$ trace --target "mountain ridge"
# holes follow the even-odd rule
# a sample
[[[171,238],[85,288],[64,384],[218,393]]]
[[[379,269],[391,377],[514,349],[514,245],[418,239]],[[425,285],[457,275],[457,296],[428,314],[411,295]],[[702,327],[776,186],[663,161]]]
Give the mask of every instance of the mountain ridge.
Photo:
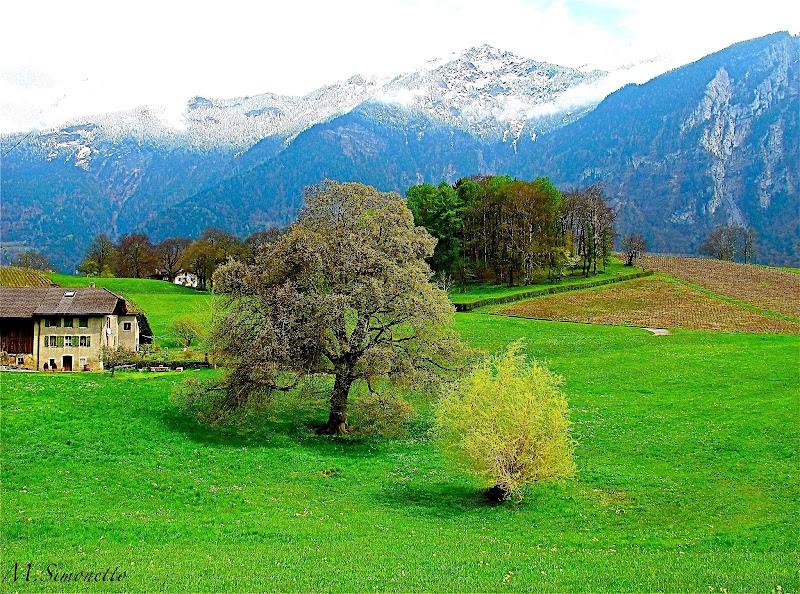
[[[763,254],[778,263],[797,263],[800,249],[792,243],[793,208],[798,202],[798,181],[788,166],[797,156],[797,38],[783,32],[734,45],[639,85],[627,85],[597,103],[585,100],[612,80],[607,73],[563,68],[523,58],[489,46],[480,46],[384,81],[356,76],[311,92],[309,102],[272,94],[224,100],[195,97],[186,105],[191,117],[184,129],[170,132],[163,118],[152,109],[135,110],[124,117],[138,121],[137,135],[127,135],[113,117],[64,127],[25,139],[3,162],[2,192],[6,206],[2,224],[3,241],[23,242],[55,255],[57,264],[73,268],[93,235],[104,231],[112,236],[143,229],[158,237],[193,234],[214,223],[241,234],[292,221],[304,186],[325,177],[363,181],[384,190],[406,191],[408,185],[483,173],[508,173],[521,177],[550,176],[562,189],[602,181],[620,211],[620,232],[644,232],[654,249],[692,252],[708,227],[717,222],[752,223],[762,232]],[[22,135],[6,135],[7,146]],[[758,196],[757,207],[743,194]],[[772,245],[767,233],[777,234],[776,245]]]

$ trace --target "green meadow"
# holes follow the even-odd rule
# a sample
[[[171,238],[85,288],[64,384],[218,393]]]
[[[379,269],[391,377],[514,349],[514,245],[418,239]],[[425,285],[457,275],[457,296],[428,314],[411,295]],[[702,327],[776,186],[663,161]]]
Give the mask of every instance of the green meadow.
[[[168,403],[171,389],[189,375],[213,374],[208,370],[166,374],[2,374],[2,572],[6,591],[584,591],[793,592],[798,590],[798,480],[800,340],[797,336],[676,331],[672,336],[653,336],[642,329],[537,321],[478,314],[456,314],[456,326],[468,343],[493,352],[524,336],[528,353],[564,376],[572,413],[578,471],[574,479],[535,484],[522,500],[492,506],[481,501],[481,485],[448,465],[431,442],[427,415],[422,412],[403,439],[317,437],[309,427],[312,417],[259,419],[222,430],[205,430]],[[108,570],[124,577],[116,582],[61,582],[64,575]]]
[[[450,300],[456,304],[469,303],[488,298],[497,298],[531,292],[554,286],[567,286],[606,280],[610,280],[639,271],[638,268],[627,267],[618,260],[612,258],[604,269],[587,279],[577,270],[571,274],[555,281],[544,279],[538,283],[526,285],[520,285],[511,287],[489,281],[468,283],[463,289],[457,282],[448,291]]]

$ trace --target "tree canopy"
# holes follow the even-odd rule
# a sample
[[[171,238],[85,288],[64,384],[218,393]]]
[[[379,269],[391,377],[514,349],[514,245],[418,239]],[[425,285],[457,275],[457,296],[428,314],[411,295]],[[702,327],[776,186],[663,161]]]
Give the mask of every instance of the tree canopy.
[[[562,194],[547,177],[528,182],[505,176],[478,176],[460,179],[452,187],[443,181],[438,187],[426,184],[409,187],[406,195],[417,224],[424,226],[438,241],[430,263],[436,272],[456,275],[463,286],[468,278],[493,276],[495,281],[512,285],[518,282],[529,282],[545,274],[551,278],[561,276],[565,268],[582,261],[583,274],[596,273],[598,261],[605,262],[610,252],[614,236],[612,227],[614,213],[607,203],[600,186],[595,186]]]
[[[334,377],[328,420],[319,432],[330,434],[350,432],[346,409],[351,389],[356,384],[367,397],[390,400],[397,397],[390,388],[397,385],[432,386],[449,374],[463,348],[451,325],[454,309],[445,292],[429,282],[432,273],[425,260],[433,254],[436,241],[424,228],[414,226],[414,217],[401,196],[356,183],[340,183],[327,180],[306,190],[304,207],[297,222],[283,234],[255,247],[253,264],[231,261],[215,273],[215,289],[224,294],[225,308],[212,333],[216,351],[228,369],[226,376],[215,385],[206,385],[197,395],[210,402],[208,418],[212,421],[251,405],[268,403],[276,390],[295,390],[306,378],[326,375]]]

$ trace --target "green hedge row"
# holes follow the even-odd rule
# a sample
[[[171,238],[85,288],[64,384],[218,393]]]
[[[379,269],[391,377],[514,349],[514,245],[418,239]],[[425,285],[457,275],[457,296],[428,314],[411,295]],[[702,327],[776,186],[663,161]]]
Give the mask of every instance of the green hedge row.
[[[488,305],[497,305],[531,298],[546,295],[585,289],[644,277],[652,275],[654,271],[646,271],[620,275],[617,277],[567,285],[559,285],[498,297],[491,297],[477,300],[472,302],[455,304],[456,311],[463,312],[470,311]]]

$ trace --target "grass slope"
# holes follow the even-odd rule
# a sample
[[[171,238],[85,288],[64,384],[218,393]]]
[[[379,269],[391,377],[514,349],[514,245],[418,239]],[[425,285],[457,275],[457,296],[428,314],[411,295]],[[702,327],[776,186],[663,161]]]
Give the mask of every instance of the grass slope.
[[[639,329],[545,322],[459,313],[456,325],[470,343],[494,351],[525,335],[528,351],[565,376],[573,414],[579,470],[576,480],[535,485],[523,502],[491,507],[479,501],[479,485],[448,468],[430,442],[424,415],[403,440],[320,438],[290,424],[277,424],[263,431],[211,432],[178,415],[168,404],[168,392],[183,376],[2,374],[2,573],[30,561],[39,583],[6,583],[3,587],[25,591],[374,591],[716,591],[797,589],[798,438],[797,398],[799,338],[779,335],[741,335],[680,331],[670,337],[654,337]],[[123,569],[128,573],[120,584],[51,583],[46,566],[56,562],[59,572]]]

